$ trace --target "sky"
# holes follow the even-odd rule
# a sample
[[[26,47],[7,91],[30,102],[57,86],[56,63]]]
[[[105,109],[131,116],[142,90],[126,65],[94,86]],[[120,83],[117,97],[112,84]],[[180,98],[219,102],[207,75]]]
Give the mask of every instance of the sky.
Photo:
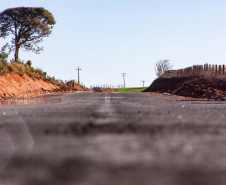
[[[142,80],[145,80],[145,86],[149,86],[156,78],[155,69],[155,63],[162,59],[169,59],[174,69],[186,68],[193,65],[202,64],[226,64],[226,0],[63,0],[10,0],[6,1],[0,0],[0,13],[8,8],[19,7],[43,7],[53,14],[56,21],[51,35],[43,40],[40,46],[44,46],[44,50],[39,54],[20,50],[19,57],[23,61],[31,60],[34,67],[38,67],[47,72],[49,76],[53,76],[57,79],[67,80],[78,79],[77,70],[78,66],[82,69],[80,72],[80,80],[85,86],[109,84],[114,86],[123,85],[123,80],[122,73],[126,73],[126,87],[140,87],[143,85]],[[9,38],[5,39],[0,38],[0,46],[3,46],[6,42],[10,42]],[[13,54],[11,54],[9,60],[13,58]]]

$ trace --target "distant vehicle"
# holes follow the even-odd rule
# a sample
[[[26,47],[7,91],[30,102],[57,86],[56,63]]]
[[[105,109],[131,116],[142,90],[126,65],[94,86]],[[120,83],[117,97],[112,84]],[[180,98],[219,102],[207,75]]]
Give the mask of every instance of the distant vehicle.
[[[94,92],[103,92],[103,90],[99,87],[95,87],[93,88]]]

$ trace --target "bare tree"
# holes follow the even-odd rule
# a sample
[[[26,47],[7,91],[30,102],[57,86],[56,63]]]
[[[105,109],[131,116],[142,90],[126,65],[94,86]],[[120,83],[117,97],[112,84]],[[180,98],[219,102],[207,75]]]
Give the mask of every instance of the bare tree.
[[[171,65],[170,60],[166,59],[162,60],[159,60],[156,64],[155,72],[156,72],[157,77],[158,77],[162,76],[165,72],[171,69],[172,69],[173,65]]]

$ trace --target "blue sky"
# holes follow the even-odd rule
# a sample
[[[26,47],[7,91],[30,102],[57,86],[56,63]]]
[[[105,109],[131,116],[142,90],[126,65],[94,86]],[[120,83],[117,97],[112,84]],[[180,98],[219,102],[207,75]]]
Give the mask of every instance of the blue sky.
[[[51,76],[64,80],[77,79],[77,73],[76,68],[81,66],[80,77],[81,81],[87,86],[94,85],[111,84],[116,86],[123,83],[123,79],[121,73],[126,73],[126,86],[142,86],[141,80],[146,80],[145,85],[149,86],[156,77],[154,69],[155,63],[161,59],[169,59],[173,65],[175,69],[183,68],[198,64],[226,64],[226,1],[220,0],[63,0],[12,0],[6,1],[0,0],[1,4],[0,12],[7,8],[23,6],[28,7],[43,7],[51,12],[55,18],[57,22],[53,29],[53,33],[40,44],[44,47],[44,51],[37,55],[36,53],[20,51],[19,58],[26,61],[30,59],[35,67],[39,67],[45,71]],[[0,38],[0,47],[8,41]],[[12,54],[9,58],[13,58]]]

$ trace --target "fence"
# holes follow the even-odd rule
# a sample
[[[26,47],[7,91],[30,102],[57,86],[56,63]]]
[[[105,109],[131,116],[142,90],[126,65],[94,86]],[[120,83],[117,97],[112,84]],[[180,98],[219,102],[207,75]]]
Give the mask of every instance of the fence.
[[[211,76],[218,75],[226,75],[226,65],[212,65],[206,64],[204,65],[194,65],[194,66],[183,69],[175,70],[170,70],[165,72],[161,77],[180,77],[191,76],[208,75],[213,75]]]
[[[116,87],[112,85],[109,85],[106,84],[102,85],[91,85],[90,88],[91,89],[95,88],[93,87],[98,87],[106,89],[115,89]]]

